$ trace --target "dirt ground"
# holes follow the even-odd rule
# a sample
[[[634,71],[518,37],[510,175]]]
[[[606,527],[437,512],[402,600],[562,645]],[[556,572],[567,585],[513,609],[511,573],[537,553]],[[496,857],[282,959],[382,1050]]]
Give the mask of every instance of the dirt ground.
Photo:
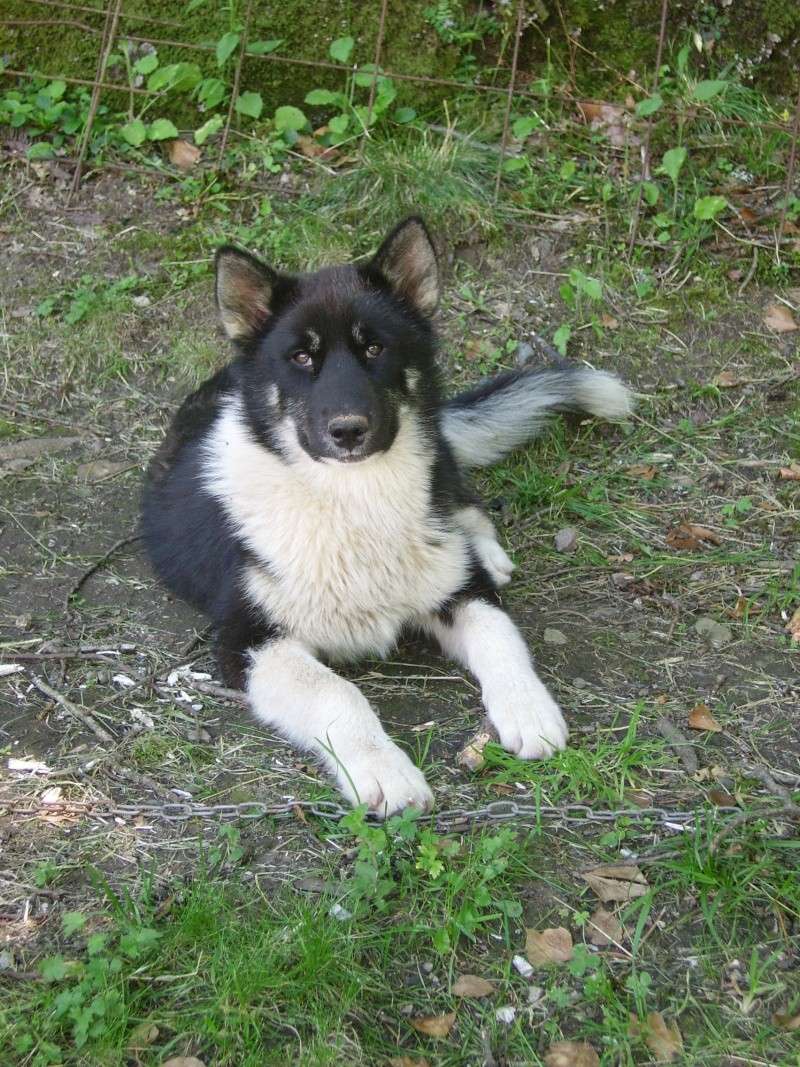
[[[603,335],[581,330],[570,354],[623,374],[641,395],[638,417],[628,426],[565,425],[480,482],[518,569],[506,598],[572,725],[574,756],[558,770],[496,764],[476,774],[458,765],[458,753],[480,726],[479,695],[472,681],[416,640],[406,641],[389,662],[366,662],[351,671],[393,735],[423,757],[441,811],[511,798],[557,804],[584,801],[597,808],[663,807],[687,812],[762,800],[782,804],[800,784],[797,651],[786,626],[800,604],[796,475],[781,476],[799,457],[798,390],[800,331],[774,334],[762,321],[778,290],[689,279],[684,287],[668,284],[644,307],[620,284]],[[171,823],[140,815],[114,816],[116,804],[335,798],[316,768],[249,719],[245,709],[170,673],[183,666],[213,677],[214,667],[204,621],[157,586],[135,540],[140,477],[171,412],[197,376],[225,354],[213,313],[209,274],[175,282],[163,263],[181,258],[201,221],[158,198],[149,178],[90,179],[69,211],[53,183],[21,177],[0,223],[3,375],[0,422],[1,661],[21,669],[0,676],[0,935],[19,957],[34,958],[52,935],[47,919],[54,905],[79,908],[90,892],[89,866],[134,893],[145,869],[166,881],[191,875],[200,838],[215,839],[214,820]],[[479,247],[448,255],[443,354],[451,380],[473,380],[495,365],[514,366],[518,342],[536,343],[559,323],[558,277],[570,255],[570,236],[544,224],[503,251]],[[303,817],[243,826],[249,869],[262,883],[290,883],[317,868],[326,844]],[[134,287],[70,325],[60,304],[47,316],[35,312],[49,294],[73,292],[87,276],[105,286],[133,273]],[[544,863],[563,872],[587,862],[598,827],[562,826]],[[685,935],[661,931],[663,960],[687,952]],[[704,703],[715,728],[691,730],[688,716]],[[576,530],[576,548],[559,552],[553,538],[564,527]],[[55,890],[43,889],[35,873],[49,866],[62,872]],[[532,890],[525,918],[547,910]],[[675,832],[650,826],[649,842]]]

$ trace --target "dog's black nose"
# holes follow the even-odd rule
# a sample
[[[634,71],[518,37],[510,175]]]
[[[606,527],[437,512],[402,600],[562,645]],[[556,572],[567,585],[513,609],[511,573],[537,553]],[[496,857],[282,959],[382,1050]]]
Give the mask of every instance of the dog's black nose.
[[[328,424],[328,432],[331,438],[338,447],[351,451],[363,444],[369,428],[369,422],[366,416],[358,415],[340,415],[331,419]]]

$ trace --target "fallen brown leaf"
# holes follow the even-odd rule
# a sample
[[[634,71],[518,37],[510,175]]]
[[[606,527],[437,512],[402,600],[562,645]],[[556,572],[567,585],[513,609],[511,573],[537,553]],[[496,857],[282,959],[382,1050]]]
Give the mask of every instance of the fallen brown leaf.
[[[470,740],[458,754],[457,759],[457,764],[473,772],[481,769],[485,763],[484,750],[487,744],[494,739],[494,734],[485,731],[478,734]]]
[[[184,140],[180,139],[171,140],[167,145],[167,154],[171,163],[182,170],[189,170],[198,162],[201,156],[200,149]]]
[[[80,464],[77,469],[78,477],[85,481],[94,483],[106,480],[121,472],[133,469],[137,466],[128,461],[124,462],[114,462],[101,459]]]
[[[682,523],[668,532],[666,536],[666,543],[676,550],[695,550],[703,547],[708,543],[716,545],[721,544],[721,538],[713,531],[705,527],[691,523]]]
[[[712,789],[707,794],[708,798],[714,805],[722,807],[736,807],[736,799],[724,789]]]
[[[438,1016],[427,1016],[409,1019],[409,1021],[412,1027],[418,1031],[428,1036],[438,1039],[442,1039],[447,1037],[455,1022],[456,1016],[455,1011]]]
[[[773,1013],[772,1020],[775,1025],[784,1031],[793,1031],[800,1030],[800,1013],[795,1014],[783,1013]]]
[[[526,943],[525,954],[531,964],[535,966],[542,966],[555,963],[565,963],[571,959],[573,952],[573,943],[571,935],[565,927],[549,928],[540,931],[526,928]]]
[[[684,1047],[681,1033],[675,1020],[668,1024],[660,1012],[649,1012],[645,1022],[641,1023],[634,1014],[631,1018],[630,1032],[632,1036],[643,1037],[646,1045],[658,1060],[671,1063]]]
[[[453,995],[464,998],[482,998],[492,995],[495,991],[495,987],[493,983],[479,976],[472,974],[463,974],[458,977],[452,988]]]
[[[617,329],[619,326],[619,320],[613,316],[612,316],[607,313],[602,313],[600,320],[602,325],[608,329]]]
[[[131,1032],[128,1039],[127,1048],[134,1050],[146,1047],[154,1042],[158,1037],[160,1032],[157,1026],[148,1022],[143,1022],[136,1026]]]
[[[307,158],[316,158],[324,155],[326,151],[325,147],[312,137],[305,135],[300,135],[295,143],[295,147]]]
[[[720,388],[733,388],[743,384],[747,384],[751,379],[742,377],[734,371],[726,370],[721,372],[714,380],[714,384]]]
[[[759,614],[763,611],[763,605],[739,594],[734,608],[727,610],[728,616],[737,620],[752,616]]]
[[[779,469],[779,478],[786,480],[800,481],[800,463],[792,461],[789,467],[783,467]]]
[[[722,732],[722,727],[713,716],[709,707],[703,703],[699,703],[690,712],[688,716],[688,726],[695,730],[713,732]]]
[[[614,914],[599,906],[590,917],[588,924],[588,938],[590,943],[598,947],[603,947],[613,944],[619,945],[625,937],[625,930]]]
[[[657,472],[657,468],[652,465],[638,464],[630,467],[626,468],[626,473],[632,476],[642,478],[648,480],[652,480],[655,476]]]
[[[403,1055],[390,1058],[388,1062],[389,1067],[429,1067],[429,1062],[425,1059],[418,1059]]]
[[[205,1067],[204,1062],[197,1058],[192,1056],[184,1057],[180,1056],[171,1058],[161,1064],[161,1067]]]
[[[766,326],[777,333],[785,333],[794,331],[800,328],[793,315],[790,309],[784,305],[779,303],[774,303],[767,306],[763,316],[763,321]]]
[[[631,553],[624,553],[619,555],[613,555],[607,556],[607,562],[614,564],[620,564],[632,562],[635,556]]]
[[[786,631],[790,633],[793,642],[800,642],[800,607],[798,607],[785,627]]]
[[[590,1044],[584,1042],[562,1041],[550,1046],[544,1057],[545,1067],[599,1067],[599,1056]]]
[[[627,901],[643,896],[649,889],[647,881],[640,869],[633,865],[602,865],[580,875],[603,902],[618,901]]]

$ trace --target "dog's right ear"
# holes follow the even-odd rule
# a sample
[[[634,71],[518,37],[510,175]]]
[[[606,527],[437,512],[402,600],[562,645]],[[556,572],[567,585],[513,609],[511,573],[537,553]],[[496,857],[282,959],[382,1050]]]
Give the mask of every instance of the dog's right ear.
[[[262,332],[271,314],[271,306],[278,276],[272,269],[250,254],[233,246],[224,246],[217,251],[215,262],[216,276],[215,290],[217,303],[223,327],[229,338],[238,341],[252,340]]]

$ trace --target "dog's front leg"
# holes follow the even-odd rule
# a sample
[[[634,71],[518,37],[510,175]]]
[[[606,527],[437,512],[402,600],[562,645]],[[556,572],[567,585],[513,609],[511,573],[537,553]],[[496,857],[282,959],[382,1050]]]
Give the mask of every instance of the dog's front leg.
[[[503,610],[482,600],[474,599],[459,602],[448,614],[432,617],[428,627],[437,637],[445,653],[462,664],[476,677],[481,686],[483,703],[505,749],[523,759],[544,758],[565,747],[568,733],[562,713],[535,672],[529,652],[516,626]]]
[[[246,690],[254,714],[299,747],[312,752],[323,761],[334,776],[341,791],[352,804],[364,803],[384,817],[409,806],[427,810],[433,805],[433,795],[422,774],[388,736],[365,698],[356,687],[319,662],[301,643],[290,639],[277,639],[251,652],[252,664],[247,675]]]

